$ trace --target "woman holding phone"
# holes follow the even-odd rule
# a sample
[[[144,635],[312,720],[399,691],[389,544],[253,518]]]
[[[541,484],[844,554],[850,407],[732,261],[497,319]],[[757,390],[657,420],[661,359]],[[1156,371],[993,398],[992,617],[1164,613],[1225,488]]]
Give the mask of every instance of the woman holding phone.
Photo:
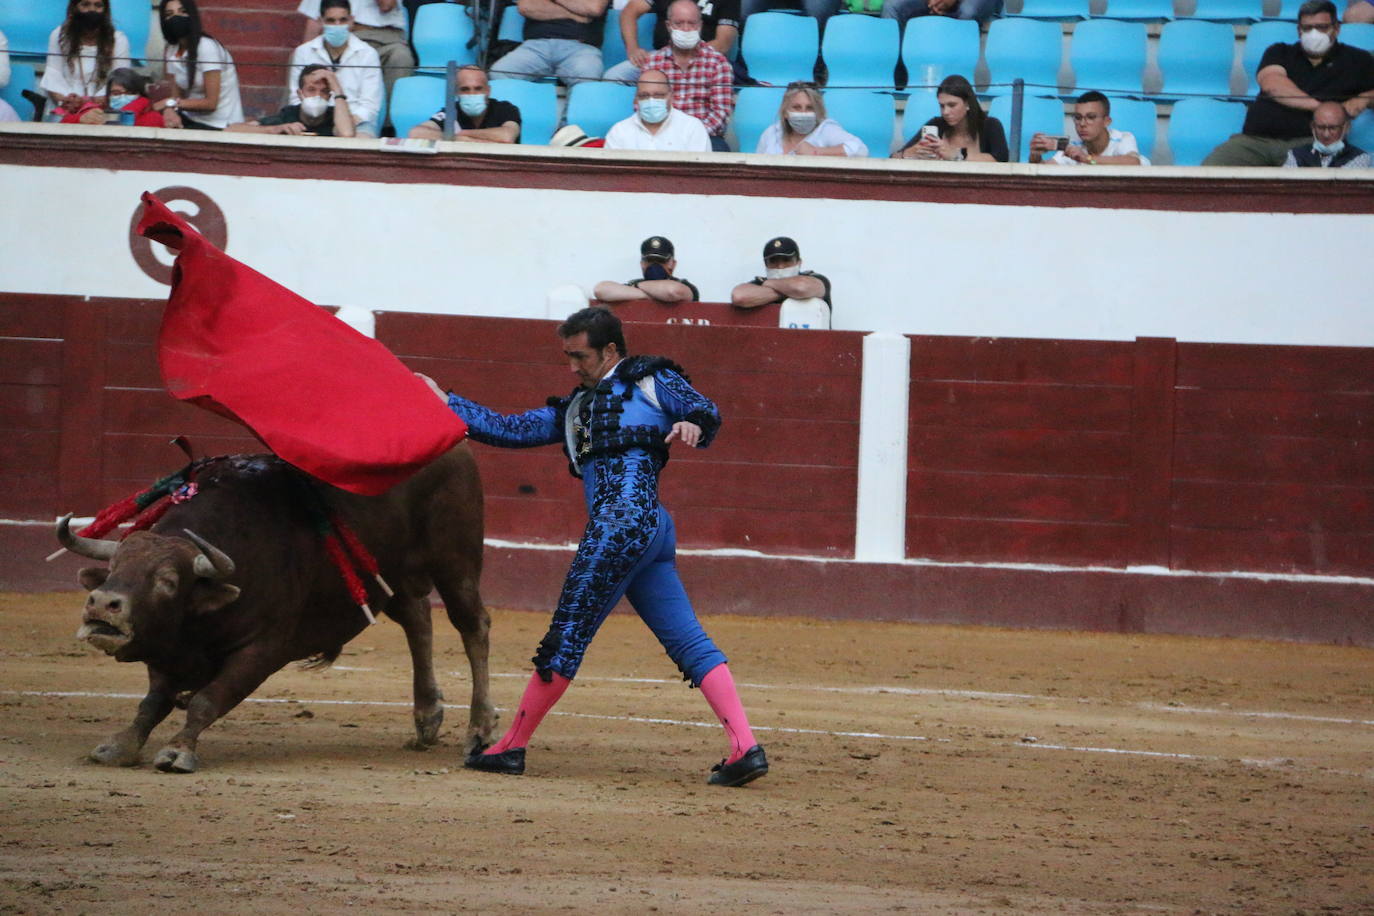
[[[968,80],[960,75],[952,75],[942,80],[937,91],[937,100],[940,106],[940,115],[929,120],[892,158],[1008,162],[1009,151],[1003,126],[998,119],[985,115]]]

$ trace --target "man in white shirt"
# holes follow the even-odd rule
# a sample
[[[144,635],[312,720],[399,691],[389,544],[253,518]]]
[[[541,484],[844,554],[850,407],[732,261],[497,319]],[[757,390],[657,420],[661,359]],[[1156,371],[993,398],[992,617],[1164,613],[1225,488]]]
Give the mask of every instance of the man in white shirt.
[[[408,40],[406,11],[399,0],[349,0],[353,19],[352,34],[376,50],[382,66],[385,97],[389,99],[395,80],[413,74],[417,62]],[[308,41],[320,35],[323,29],[321,20],[321,0],[301,0],[297,11],[308,18],[303,37]]]
[[[643,72],[637,81],[635,101],[636,113],[612,126],[605,139],[605,149],[711,152],[710,138],[704,125],[699,119],[673,108],[671,91],[668,77],[663,71],[651,69]]]
[[[306,66],[317,64],[329,67],[335,74],[342,89],[342,96],[334,96],[345,98],[356,126],[355,136],[377,137],[380,126],[377,122],[382,105],[383,85],[380,58],[374,49],[351,32],[354,23],[349,0],[322,0],[320,17],[321,35],[297,47],[292,53],[288,84],[292,89],[290,101],[294,105],[302,101],[298,88],[300,75]]]
[[[1139,152],[1135,137],[1129,132],[1111,129],[1110,100],[1100,92],[1090,91],[1083,94],[1076,100],[1073,118],[1079,142],[1059,151],[1056,138],[1037,132],[1030,141],[1030,162],[1063,165],[1150,165],[1150,161]],[[1045,153],[1053,153],[1049,158],[1044,158]]]

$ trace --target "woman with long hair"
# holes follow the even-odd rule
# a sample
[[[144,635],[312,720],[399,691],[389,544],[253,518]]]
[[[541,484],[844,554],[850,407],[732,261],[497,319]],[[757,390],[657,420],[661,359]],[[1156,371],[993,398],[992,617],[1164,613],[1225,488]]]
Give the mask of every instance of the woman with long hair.
[[[941,114],[932,118],[899,150],[893,154],[893,158],[906,158],[1006,162],[1009,158],[1009,151],[1003,126],[998,119],[986,116],[968,80],[960,75],[951,75],[943,80],[936,91]]]
[[[238,79],[232,57],[223,45],[204,31],[196,0],[160,0],[159,18],[166,45],[164,60],[165,70],[172,83],[172,96],[155,103],[155,109],[162,113],[167,127],[221,130],[230,124],[244,121]]]
[[[761,136],[755,152],[769,154],[839,156],[868,156],[868,150],[862,140],[844,130],[838,122],[827,117],[822,95],[813,82],[794,82],[787,86],[780,107],[777,121],[766,129]]]
[[[58,118],[81,107],[89,101],[104,97],[107,77],[114,68],[131,66],[129,42],[124,33],[114,28],[107,0],[69,0],[64,21],[50,35],[45,72],[39,85],[58,106],[53,113]]]

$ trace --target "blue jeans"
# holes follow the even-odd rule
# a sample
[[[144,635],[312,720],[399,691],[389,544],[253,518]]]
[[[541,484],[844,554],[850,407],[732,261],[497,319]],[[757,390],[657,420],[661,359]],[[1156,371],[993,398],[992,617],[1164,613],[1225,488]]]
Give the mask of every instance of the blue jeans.
[[[825,20],[839,12],[840,0],[801,0],[801,8],[806,14],[815,18],[819,21],[823,31]],[[741,20],[747,20],[748,15],[781,7],[791,8],[790,3],[783,3],[779,0],[741,0]]]
[[[533,39],[522,42],[516,49],[505,55],[492,65],[490,73],[492,78],[513,78],[532,80],[548,77],[556,77],[568,87],[580,82],[600,79],[603,71],[602,55],[599,48],[572,39]]]
[[[930,14],[928,0],[885,0],[881,13],[882,18],[897,19],[901,24],[912,18]],[[1002,0],[959,0],[956,15],[958,19],[984,21],[998,14],[1002,7]]]

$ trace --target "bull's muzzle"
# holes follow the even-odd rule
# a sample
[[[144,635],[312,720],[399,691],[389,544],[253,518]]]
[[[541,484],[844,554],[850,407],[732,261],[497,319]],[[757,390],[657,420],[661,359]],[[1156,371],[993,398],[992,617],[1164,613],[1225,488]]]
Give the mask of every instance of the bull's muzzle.
[[[132,641],[131,612],[128,597],[118,593],[97,589],[88,596],[81,626],[76,633],[76,638],[112,655]]]

